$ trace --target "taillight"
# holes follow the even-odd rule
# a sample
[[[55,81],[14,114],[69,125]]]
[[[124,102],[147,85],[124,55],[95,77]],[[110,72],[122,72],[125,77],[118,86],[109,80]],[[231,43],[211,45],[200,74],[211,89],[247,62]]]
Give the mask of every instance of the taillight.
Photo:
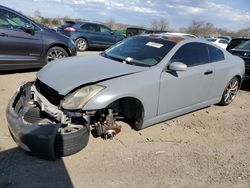
[[[64,31],[69,32],[75,32],[76,30],[76,29],[71,27],[68,27],[64,28]]]

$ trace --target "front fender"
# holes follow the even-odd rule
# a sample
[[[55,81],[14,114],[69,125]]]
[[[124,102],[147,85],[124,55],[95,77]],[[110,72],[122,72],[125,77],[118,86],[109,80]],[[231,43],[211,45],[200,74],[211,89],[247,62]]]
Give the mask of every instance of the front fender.
[[[97,84],[107,87],[99,93],[88,102],[83,108],[83,110],[96,110],[105,108],[113,102],[117,100],[122,98],[129,97],[134,98],[140,101],[144,109],[145,114],[144,115],[144,119],[152,118],[152,117],[156,116],[157,112],[158,105],[159,89],[159,84],[160,74],[163,69],[155,67],[146,71],[143,71],[138,73],[132,74],[125,76],[116,78],[102,82]]]
[[[108,92],[102,92],[96,96],[91,99],[83,108],[83,110],[92,110],[103,109],[105,108],[112,103],[120,99],[128,97],[134,98],[138,100],[143,104],[143,99],[139,96],[135,94],[130,93],[120,94],[112,92],[106,91]]]

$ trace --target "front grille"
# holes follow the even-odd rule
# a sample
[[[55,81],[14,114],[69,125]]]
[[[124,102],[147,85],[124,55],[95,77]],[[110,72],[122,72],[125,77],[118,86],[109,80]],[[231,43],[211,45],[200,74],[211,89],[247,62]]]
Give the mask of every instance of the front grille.
[[[58,93],[57,91],[50,87],[45,84],[39,80],[37,79],[35,83],[36,88],[38,92],[44,96],[48,101],[54,105],[59,106],[61,99],[62,101],[63,96]]]

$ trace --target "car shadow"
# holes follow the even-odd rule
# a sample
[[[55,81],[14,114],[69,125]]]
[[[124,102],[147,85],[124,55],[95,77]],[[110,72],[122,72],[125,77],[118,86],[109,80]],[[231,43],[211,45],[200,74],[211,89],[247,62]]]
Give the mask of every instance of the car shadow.
[[[18,148],[15,148],[4,151],[0,151],[0,187],[12,188],[21,187],[19,188],[36,187],[58,187],[62,188],[65,187],[69,188],[73,187],[71,180],[66,168],[62,159],[59,159],[55,161],[48,161],[31,156],[27,154],[23,151]]]
[[[241,87],[241,90],[248,91],[250,91],[250,80],[244,80]]]
[[[10,70],[6,71],[0,70],[0,75],[14,74],[19,73],[23,73],[36,72],[40,70],[40,68],[31,68],[33,69],[28,69],[14,70]]]

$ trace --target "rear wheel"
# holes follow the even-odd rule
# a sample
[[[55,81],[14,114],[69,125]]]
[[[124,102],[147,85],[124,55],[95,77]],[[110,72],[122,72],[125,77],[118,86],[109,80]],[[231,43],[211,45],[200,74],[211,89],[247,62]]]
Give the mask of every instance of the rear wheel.
[[[59,47],[55,46],[57,47],[53,47],[48,50],[46,57],[46,63],[48,63],[54,60],[59,59],[66,57],[68,57],[68,54],[63,48]]]
[[[234,99],[239,89],[240,83],[239,78],[235,77],[233,78],[232,78],[226,87],[222,96],[222,98],[220,104],[224,106],[229,105]]]
[[[78,51],[82,51],[82,52],[87,50],[88,49],[88,45],[87,41],[83,38],[80,38],[76,40],[75,43],[76,46]]]

